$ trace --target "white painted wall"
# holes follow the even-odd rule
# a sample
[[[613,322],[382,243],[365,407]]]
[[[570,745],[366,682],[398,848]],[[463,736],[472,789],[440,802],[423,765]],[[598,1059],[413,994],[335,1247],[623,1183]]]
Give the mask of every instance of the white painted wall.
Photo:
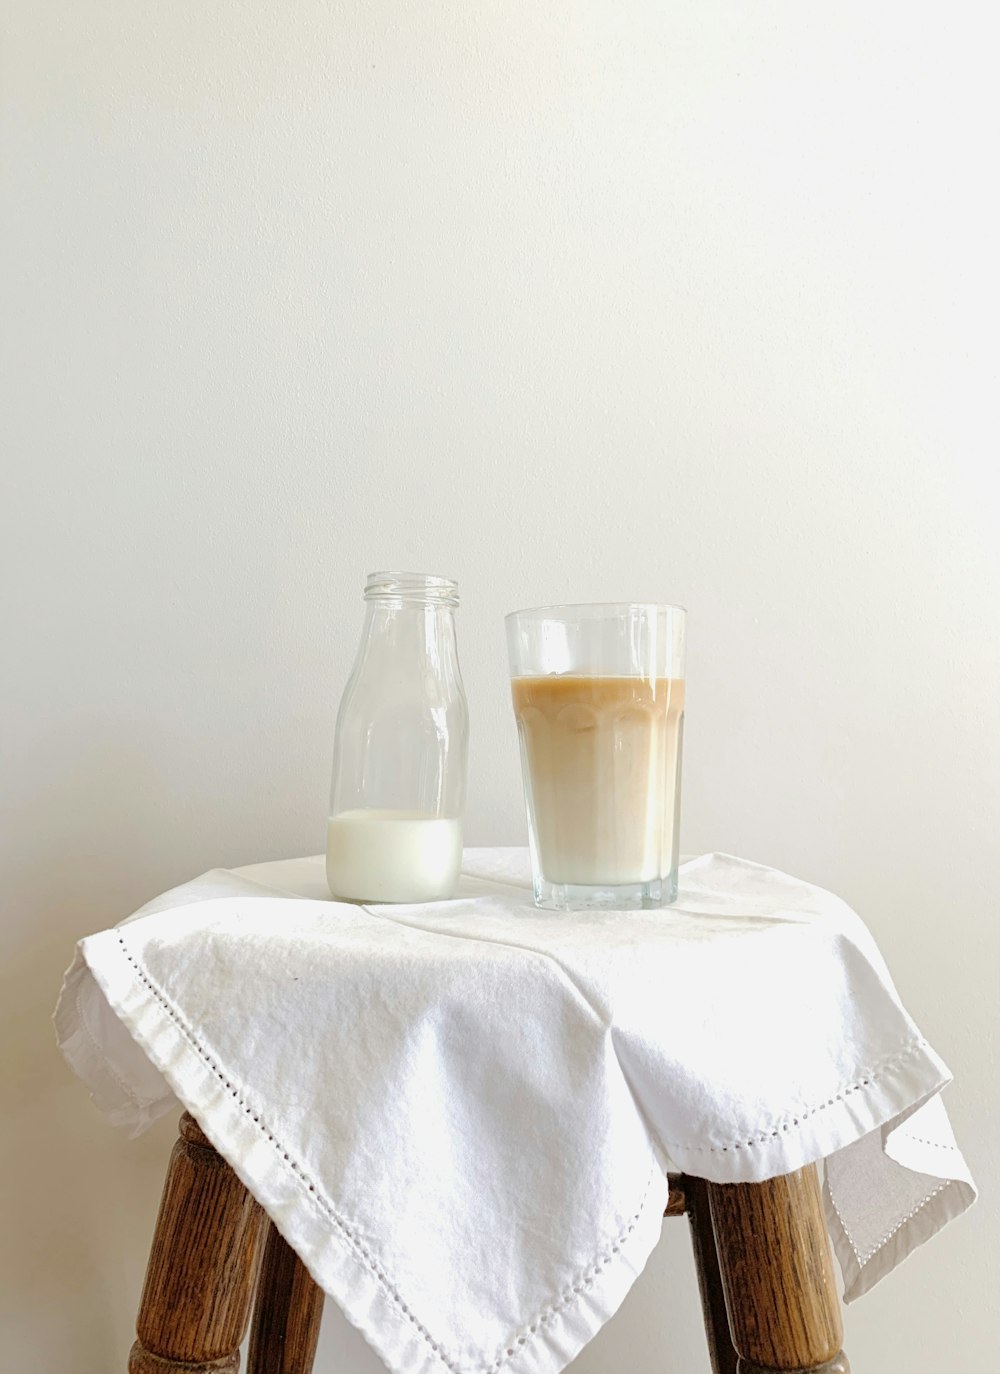
[[[848,1346],[859,1374],[985,1374],[996,1368],[997,1202],[995,1031],[1000,753],[997,536],[995,82],[988,7],[679,3],[247,0],[0,0],[0,182],[3,498],[2,972],[5,1236],[0,1286],[3,1362],[10,1369],[87,1374],[123,1369],[172,1122],[131,1143],[104,1125],[54,1052],[48,1016],[74,941],[198,870],[321,848],[334,712],[359,629],[362,576],[376,566],[426,568],[460,578],[462,651],[474,722],[469,839],[514,842],[524,833],[500,621],[505,609],[557,599],[679,599],[691,609],[684,848],[724,848],[784,867],[845,894],[875,929],[913,1014],[958,1074],[947,1100],[986,1200],[848,1313]],[[620,1314],[577,1363],[581,1374],[705,1370],[684,1228],[676,1224]],[[376,1374],[377,1361],[330,1310],[318,1374]]]

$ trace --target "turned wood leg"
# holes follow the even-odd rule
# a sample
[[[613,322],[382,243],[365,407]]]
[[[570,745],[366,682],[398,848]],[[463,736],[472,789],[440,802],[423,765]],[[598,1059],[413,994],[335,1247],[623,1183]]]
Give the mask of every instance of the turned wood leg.
[[[843,1330],[816,1168],[812,1165],[794,1173],[757,1184],[707,1184],[708,1193],[733,1345],[739,1354],[738,1374],[849,1374],[849,1365],[841,1349]]]
[[[245,1333],[263,1246],[265,1214],[187,1112],[180,1120],[180,1136],[172,1153],[155,1230],[137,1324],[138,1338],[129,1357],[129,1374],[231,1374],[239,1368],[239,1345]]]
[[[249,1348],[248,1374],[311,1374],[319,1335],[324,1299],[324,1292],[312,1279],[302,1262],[272,1224],[269,1230],[259,1282]]]
[[[708,1184],[703,1180],[686,1174],[682,1181],[686,1212],[689,1220],[711,1366],[712,1374],[737,1374],[737,1354],[731,1339],[726,1301],[715,1239],[708,1192]]]

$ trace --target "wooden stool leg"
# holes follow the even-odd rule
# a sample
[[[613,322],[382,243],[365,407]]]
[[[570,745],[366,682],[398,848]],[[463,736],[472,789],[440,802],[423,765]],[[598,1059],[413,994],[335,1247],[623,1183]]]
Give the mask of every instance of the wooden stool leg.
[[[712,1374],[737,1374],[737,1354],[731,1339],[727,1309],[713,1227],[707,1184],[704,1180],[685,1174],[682,1184],[696,1265]]]
[[[849,1374],[849,1366],[841,1348],[843,1330],[833,1271],[831,1253],[815,1165],[788,1175],[756,1184],[708,1184],[708,1192],[733,1344],[739,1355],[738,1374]]]
[[[311,1374],[319,1335],[324,1299],[324,1292],[312,1279],[302,1262],[272,1224],[269,1231],[259,1283],[249,1349],[248,1374]]]
[[[239,1367],[239,1345],[245,1333],[263,1245],[265,1214],[187,1112],[180,1121],[180,1137],[172,1152],[155,1231],[137,1323],[138,1338],[129,1357],[129,1374],[233,1374]]]

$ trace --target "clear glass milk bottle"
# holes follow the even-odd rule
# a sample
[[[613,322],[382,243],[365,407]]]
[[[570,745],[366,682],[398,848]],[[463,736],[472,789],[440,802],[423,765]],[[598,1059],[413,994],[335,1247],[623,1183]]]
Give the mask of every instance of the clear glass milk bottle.
[[[468,709],[459,666],[454,613],[459,599],[455,581],[422,574],[380,572],[369,575],[364,593],[368,611],[358,655],[338,712],[327,845],[327,879],[333,896],[372,902],[420,902],[453,895],[460,870],[468,735]]]

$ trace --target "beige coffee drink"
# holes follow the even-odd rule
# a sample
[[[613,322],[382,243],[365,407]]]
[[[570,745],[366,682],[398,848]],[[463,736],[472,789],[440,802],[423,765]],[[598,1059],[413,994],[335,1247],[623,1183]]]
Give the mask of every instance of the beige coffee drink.
[[[670,677],[600,676],[567,673],[513,678],[512,691],[528,795],[529,815],[538,862],[548,884],[611,887],[650,883],[677,869],[679,772],[684,710],[684,680]]]
[[[686,614],[682,607],[659,603],[624,602],[547,606],[510,613],[505,619],[514,708],[519,735],[535,905],[552,910],[621,910],[662,907],[678,899],[679,886],[679,797],[685,686],[684,650]]]

